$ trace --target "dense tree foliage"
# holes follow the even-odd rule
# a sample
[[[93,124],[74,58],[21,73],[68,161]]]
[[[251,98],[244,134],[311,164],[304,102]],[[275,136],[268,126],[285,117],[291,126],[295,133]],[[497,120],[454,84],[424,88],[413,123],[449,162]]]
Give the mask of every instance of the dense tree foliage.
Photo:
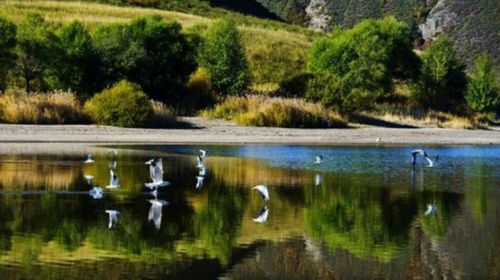
[[[99,90],[99,58],[93,43],[91,35],[81,22],[75,21],[65,26],[59,31],[59,36],[62,52],[58,54],[59,58],[58,65],[52,69],[56,80],[56,87],[66,90],[72,90],[79,94],[91,95]]]
[[[446,37],[441,37],[431,45],[429,49],[425,51],[421,58],[422,60],[421,72],[416,82],[412,87],[412,95],[422,105],[433,109],[450,111],[463,102],[463,96],[466,83],[465,71],[465,66],[458,57],[452,42]]]
[[[491,58],[485,53],[477,58],[475,64],[475,69],[469,74],[466,94],[465,98],[469,107],[476,112],[485,113],[489,113],[494,112],[500,108],[500,76],[498,71]]]
[[[339,96],[349,104],[342,110],[347,112],[370,107],[378,98],[391,92],[395,80],[403,80],[412,77],[418,64],[418,59],[412,51],[412,46],[409,35],[410,31],[407,25],[391,17],[380,20],[367,20],[359,24],[350,30],[344,31],[336,28],[329,37],[317,41],[313,44],[307,69],[313,73],[328,73],[330,81],[335,82],[335,86],[325,85],[335,90],[321,89],[319,83],[313,83],[314,87],[310,89],[308,94],[314,100],[332,101],[323,104],[333,108],[341,108],[344,104],[337,104],[339,99],[321,95],[325,94]]]
[[[18,55],[16,71],[24,80],[26,92],[32,92],[32,81],[38,81],[36,90],[41,90],[45,89],[46,85],[44,80],[44,76],[55,61],[54,59],[56,54],[60,53],[58,42],[58,38],[40,14],[29,14],[24,21],[20,23],[17,36],[17,51]]]
[[[245,49],[243,44],[235,22],[231,20],[221,20],[214,23],[209,32],[206,38],[205,44],[201,56],[201,64],[210,72],[212,87],[215,92],[222,95],[226,95],[237,94],[246,89],[251,83],[251,77],[245,52]]]
[[[185,35],[181,33],[181,25],[175,21],[165,22],[161,16],[153,16],[151,17],[141,17],[134,20],[129,24],[115,24],[99,28],[95,36],[96,47],[102,59],[104,74],[108,84],[121,79],[126,79],[138,84],[151,98],[168,101],[176,98],[172,95],[177,93],[187,81],[190,75],[196,68],[196,54],[195,49],[188,41]]]
[[[13,22],[5,18],[0,17],[0,92],[5,90],[7,86],[8,73],[9,73],[13,66],[16,58],[15,52],[14,51],[16,44],[17,27]]]

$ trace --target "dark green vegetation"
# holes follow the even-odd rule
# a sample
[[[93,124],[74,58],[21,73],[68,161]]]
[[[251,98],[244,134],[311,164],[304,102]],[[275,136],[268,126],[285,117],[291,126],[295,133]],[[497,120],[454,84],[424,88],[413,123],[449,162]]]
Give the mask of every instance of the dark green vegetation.
[[[500,105],[500,83],[499,79],[500,75],[499,71],[495,67],[495,66],[488,54],[484,54],[477,58],[474,70],[469,74],[467,90],[465,97],[470,108],[478,112],[487,113],[494,112]]]

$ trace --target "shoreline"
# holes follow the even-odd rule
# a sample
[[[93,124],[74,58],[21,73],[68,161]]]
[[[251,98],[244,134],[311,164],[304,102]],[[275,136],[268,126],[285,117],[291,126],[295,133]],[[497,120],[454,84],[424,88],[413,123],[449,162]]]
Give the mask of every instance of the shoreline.
[[[113,144],[272,144],[295,145],[500,145],[500,128],[496,127],[488,130],[470,130],[448,129],[428,127],[420,128],[392,128],[369,126],[358,128],[332,129],[298,129],[238,126],[224,120],[209,120],[197,117],[181,118],[188,126],[180,128],[162,129],[124,128],[90,125],[22,125],[0,124],[0,143],[66,143]],[[375,142],[378,137],[383,138],[380,143]]]

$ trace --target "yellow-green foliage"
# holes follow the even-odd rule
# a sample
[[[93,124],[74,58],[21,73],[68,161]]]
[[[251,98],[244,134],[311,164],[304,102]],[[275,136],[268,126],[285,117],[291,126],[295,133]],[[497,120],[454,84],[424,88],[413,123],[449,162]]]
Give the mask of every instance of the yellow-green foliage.
[[[285,127],[294,128],[342,127],[347,127],[346,121],[337,114],[329,110],[318,104],[310,103],[300,99],[294,99],[274,98],[258,96],[252,96],[248,97],[232,97],[227,99],[213,109],[202,113],[203,116],[213,118],[220,118],[233,121],[238,124],[249,126]]]
[[[159,127],[159,128],[172,126],[176,124],[177,120],[176,121],[176,116],[172,109],[167,107],[164,103],[157,101],[151,100],[151,102],[152,108],[154,113],[150,123],[152,127]]]
[[[32,93],[28,94],[24,92],[8,92],[0,96],[0,120],[3,122],[17,124],[69,124],[85,122],[85,117],[80,104],[73,93],[69,92],[56,91],[49,93]]]
[[[97,94],[85,104],[84,111],[89,115],[93,122],[97,124],[118,126],[123,127],[138,127],[147,125],[151,120],[154,113],[153,108],[146,94],[142,92],[138,85],[133,84],[126,81],[122,80],[109,89]]]

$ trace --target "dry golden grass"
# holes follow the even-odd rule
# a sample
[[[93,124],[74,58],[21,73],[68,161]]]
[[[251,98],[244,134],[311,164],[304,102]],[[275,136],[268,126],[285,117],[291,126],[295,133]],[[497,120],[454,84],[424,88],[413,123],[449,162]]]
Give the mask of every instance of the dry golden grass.
[[[399,105],[401,106],[382,106],[376,111],[364,114],[366,116],[388,122],[407,125],[411,125],[419,127],[437,127],[441,128],[464,129],[485,128],[488,124],[480,120],[477,120],[462,116],[459,116],[449,113],[440,112],[431,110],[426,110],[418,107]]]
[[[85,122],[86,119],[80,103],[74,94],[70,92],[55,91],[48,93],[33,93],[27,94],[23,92],[8,92],[0,96],[0,120],[7,123],[20,124],[69,124]]]
[[[333,112],[318,104],[310,103],[300,99],[288,99],[275,97],[255,96],[249,96],[247,97],[230,97],[213,109],[202,112],[202,116],[210,118],[219,118],[233,121],[239,125],[254,126],[278,127],[299,128],[320,128],[347,127],[346,121],[338,114]]]
[[[164,103],[157,101],[151,100],[151,104],[153,108],[154,113],[153,117],[150,122],[152,127],[160,128],[174,126],[177,122],[176,115],[172,109],[167,107]]]

